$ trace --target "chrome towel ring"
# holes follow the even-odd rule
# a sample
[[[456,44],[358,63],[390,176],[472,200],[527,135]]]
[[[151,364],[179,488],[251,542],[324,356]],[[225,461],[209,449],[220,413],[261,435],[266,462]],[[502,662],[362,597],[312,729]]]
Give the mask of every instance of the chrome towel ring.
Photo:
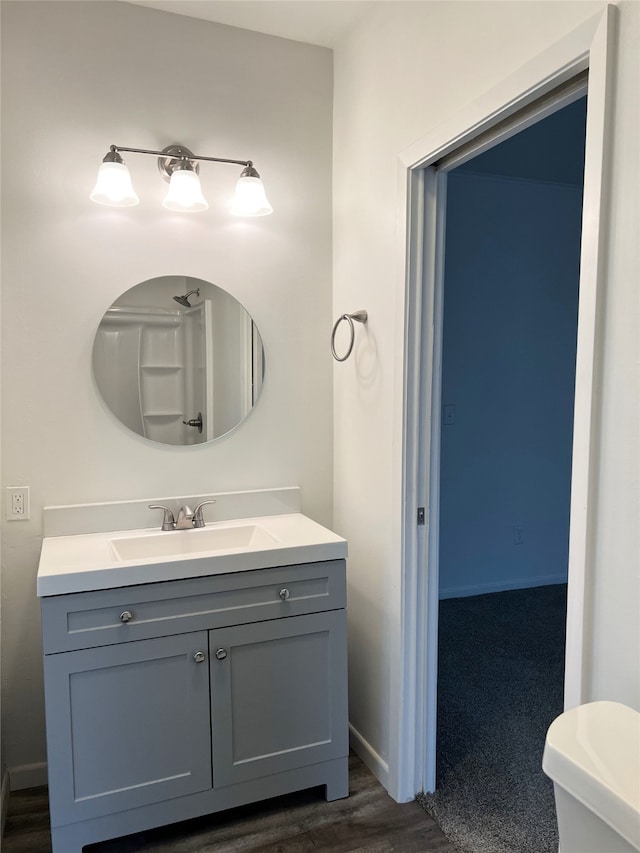
[[[368,314],[366,310],[360,310],[350,314],[346,313],[340,316],[333,327],[331,338],[331,351],[333,356],[336,361],[341,362],[345,361],[350,355],[353,349],[355,337],[355,329],[353,321],[362,323],[366,323],[368,319]],[[350,327],[350,342],[346,354],[342,356],[338,356],[335,349],[335,336],[339,326],[342,321],[347,321]]]

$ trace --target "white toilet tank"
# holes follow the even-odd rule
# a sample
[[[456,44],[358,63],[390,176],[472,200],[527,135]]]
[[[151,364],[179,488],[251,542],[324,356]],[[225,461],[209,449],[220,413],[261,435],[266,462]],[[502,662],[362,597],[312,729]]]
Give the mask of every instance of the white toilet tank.
[[[601,701],[580,706],[562,714],[553,722],[548,730],[543,758],[543,770],[553,780],[555,795],[561,853],[635,853],[640,850],[640,714],[627,706],[615,702]]]

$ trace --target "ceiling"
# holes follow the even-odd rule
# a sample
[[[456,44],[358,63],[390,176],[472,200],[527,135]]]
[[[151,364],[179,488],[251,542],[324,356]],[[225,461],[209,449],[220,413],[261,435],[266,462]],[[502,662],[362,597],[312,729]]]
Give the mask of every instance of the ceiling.
[[[334,48],[348,31],[374,4],[376,0],[127,0],[136,4],[174,13],[193,17],[330,48]]]

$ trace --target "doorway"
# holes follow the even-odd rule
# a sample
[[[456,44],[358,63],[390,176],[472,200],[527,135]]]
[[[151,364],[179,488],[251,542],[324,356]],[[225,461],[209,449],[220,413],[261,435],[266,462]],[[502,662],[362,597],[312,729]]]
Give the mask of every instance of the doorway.
[[[439,492],[439,634],[436,792],[426,800],[447,835],[464,849],[472,843],[486,850],[539,853],[558,849],[552,786],[540,769],[547,726],[562,711],[575,368],[586,107],[584,95],[507,140],[446,172],[446,214],[444,245]]]
[[[397,264],[404,286],[403,356],[397,367],[404,391],[401,416],[398,420],[398,452],[394,466],[394,481],[398,490],[398,518],[393,533],[394,545],[401,556],[401,583],[395,591],[399,629],[391,644],[391,738],[389,766],[389,794],[402,803],[435,789],[436,755],[437,635],[438,591],[432,568],[438,564],[438,507],[430,488],[439,481],[440,357],[441,308],[438,283],[441,275],[442,202],[443,182],[434,165],[492,132],[499,133],[507,122],[517,122],[518,115],[588,71],[588,95],[577,348],[569,548],[569,604],[567,609],[564,708],[570,708],[588,700],[587,665],[588,584],[593,560],[591,534],[595,500],[596,459],[597,367],[601,344],[598,321],[604,281],[605,219],[610,143],[610,114],[616,10],[610,5],[505,78],[478,99],[452,113],[450,117],[398,155],[398,193]],[[424,423],[438,425],[430,437]]]
[[[609,5],[508,76],[476,100],[452,112],[448,120],[399,153],[396,259],[404,290],[402,353],[397,372],[404,391],[400,416],[397,420],[398,452],[394,458],[393,476],[398,496],[398,512],[392,540],[401,558],[401,582],[393,592],[398,631],[391,641],[390,714],[392,736],[388,768],[389,794],[399,802],[409,802],[418,794],[435,790],[438,588],[432,570],[438,562],[437,513],[430,487],[440,479],[437,467],[439,455],[440,405],[438,337],[442,319],[437,282],[441,273],[438,248],[443,230],[438,197],[442,189],[434,164],[515,118],[523,110],[588,71],[589,92],[586,137],[576,372],[569,551],[569,603],[567,609],[564,702],[565,710],[589,700],[588,663],[589,618],[586,602],[593,559],[592,533],[595,503],[598,385],[597,369],[601,344],[600,326],[607,234],[606,202],[609,176],[610,138],[616,10]],[[429,435],[428,423],[439,427]]]

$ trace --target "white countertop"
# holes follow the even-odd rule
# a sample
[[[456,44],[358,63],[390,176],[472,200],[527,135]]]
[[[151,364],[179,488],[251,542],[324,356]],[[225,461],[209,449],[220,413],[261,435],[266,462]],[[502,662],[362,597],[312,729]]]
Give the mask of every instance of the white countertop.
[[[239,519],[208,524],[200,530],[160,532],[158,527],[144,529],[46,537],[43,541],[37,579],[37,593],[39,597],[150,583],[334,559],[347,557],[347,541],[299,512]],[[158,536],[189,536],[189,554],[123,560],[119,558],[113,544],[120,540]],[[270,535],[256,546],[210,551],[196,551],[193,545],[202,531],[212,531],[237,527],[256,526]]]

